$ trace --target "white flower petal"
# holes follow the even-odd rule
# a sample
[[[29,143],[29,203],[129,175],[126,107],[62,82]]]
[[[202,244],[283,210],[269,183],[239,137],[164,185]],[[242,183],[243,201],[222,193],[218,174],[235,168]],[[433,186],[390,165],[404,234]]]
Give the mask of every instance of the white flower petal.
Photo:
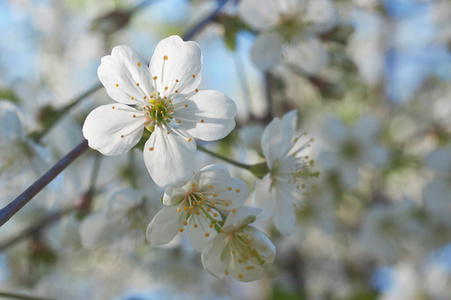
[[[379,125],[376,119],[367,115],[366,115],[359,119],[359,120],[352,129],[352,133],[357,137],[360,139],[364,140],[368,140],[378,133]]]
[[[100,80],[106,89],[109,96],[114,100],[121,103],[130,104],[143,103],[144,96],[150,97],[151,91],[148,68],[144,62],[134,50],[127,46],[118,46],[113,49],[111,55],[104,56],[98,69],[98,75]]]
[[[165,192],[163,198],[163,204],[166,205],[175,205],[185,198],[185,194],[187,190],[186,186],[190,186],[192,182],[188,182],[185,186],[181,187],[170,187],[165,189]]]
[[[224,94],[218,91],[210,90],[205,90],[196,93],[187,99],[176,104],[174,110],[174,119],[181,122],[179,126],[187,131],[191,136],[207,141],[212,141],[224,138],[235,128],[235,118],[237,109],[234,102]]]
[[[293,204],[293,196],[291,193],[289,188],[284,188],[279,185],[274,186],[277,202],[275,207],[274,218],[274,223],[279,232],[286,236],[291,234],[294,230],[295,222],[295,216]]]
[[[164,208],[156,214],[150,223],[147,228],[146,235],[148,241],[153,245],[163,245],[169,243],[177,234],[183,226],[183,222],[186,217],[186,213],[182,212],[177,214],[177,206],[169,206]]]
[[[143,151],[145,164],[152,178],[157,185],[164,187],[174,185],[181,181],[187,181],[192,175],[195,167],[196,151],[196,143],[188,137],[180,135],[180,130],[176,133],[171,126],[156,127],[149,140],[146,143]]]
[[[282,36],[276,32],[260,33],[255,40],[251,50],[251,57],[253,62],[257,68],[263,71],[268,70],[277,65],[282,61],[282,53],[284,41]]]
[[[265,267],[270,265],[274,262],[276,251],[276,247],[272,242],[266,235],[256,228],[252,226],[247,226],[242,229],[242,233],[248,234],[249,237],[253,238],[251,245],[258,253],[260,258],[264,260],[264,263],[260,266]]]
[[[330,118],[326,120],[325,120],[322,126],[321,131],[323,138],[330,146],[334,147],[338,147],[342,142],[347,135],[347,130],[341,121],[335,118]]]
[[[238,208],[236,213],[233,213],[229,214],[225,221],[223,228],[224,232],[230,232],[235,230],[236,229],[246,225],[255,221],[256,217],[260,214],[261,210],[261,209],[256,208],[252,207],[245,206]]]
[[[3,137],[12,137],[25,138],[25,133],[23,123],[24,125],[25,118],[22,113],[19,107],[12,103],[8,101],[0,101],[0,132]]]
[[[261,180],[257,180],[255,184],[255,188],[252,199],[252,205],[263,210],[259,216],[260,219],[265,220],[273,216],[274,212],[274,209],[276,201],[276,197],[273,189],[271,189],[271,179],[269,173]]]
[[[243,180],[236,178],[232,178],[228,181],[224,182],[224,186],[220,192],[219,190],[216,194],[217,196],[213,198],[214,203],[215,201],[215,206],[221,213],[226,214],[232,210],[242,206],[249,196],[249,191],[247,185]]]
[[[330,29],[338,23],[339,17],[338,13],[333,2],[329,0],[309,0],[307,8],[305,14],[303,18],[304,21],[313,23],[312,26],[316,33],[320,33],[325,32]]]
[[[291,141],[294,137],[294,128],[293,124],[295,124],[297,119],[295,109],[286,114],[283,119],[275,118],[268,125],[265,129],[262,138],[262,146],[263,152],[268,164],[269,168],[272,169],[274,164],[288,153]]]
[[[195,42],[191,41],[185,42],[178,36],[171,36],[159,42],[152,57],[150,64],[150,71],[152,78],[157,77],[155,81],[157,90],[160,92],[162,97],[170,94],[176,89],[180,92],[187,94],[195,90],[198,86],[201,80],[202,64],[202,56],[200,46]]]
[[[84,219],[81,223],[79,228],[80,232],[80,239],[82,244],[85,248],[92,249],[100,245],[103,241],[107,240],[112,237],[113,233],[114,226],[111,221],[109,217],[103,212],[99,212],[90,215]]]
[[[129,189],[122,189],[111,195],[107,204],[106,210],[106,214],[112,219],[117,219],[119,220],[126,216],[129,211],[140,204],[144,196],[144,194],[140,191]]]
[[[284,59],[290,63],[295,65],[299,67],[306,73],[310,75],[314,75],[318,73],[328,62],[328,53],[324,48],[321,43],[317,38],[312,37],[304,38],[290,44],[284,48]]]
[[[229,172],[227,168],[221,165],[213,164],[207,166],[196,172],[196,173],[193,177],[197,182],[198,187],[202,190],[208,190],[211,188],[208,186],[213,186],[214,189],[218,189],[217,184],[221,184],[221,185],[225,182],[229,181],[231,177]]]
[[[215,237],[218,234],[214,227],[210,228],[211,220],[205,216],[201,210],[196,210],[200,213],[199,215],[195,213],[190,217],[189,222],[188,233],[190,241],[192,245],[198,252],[202,252],[205,247],[211,239]],[[214,214],[218,212],[214,209],[211,209],[210,213],[210,217],[218,221],[222,220],[219,213],[216,218]]]
[[[243,282],[249,282],[257,280],[261,278],[263,274],[264,270],[260,265],[251,263],[252,262],[247,261],[240,263],[239,262],[235,255],[231,261],[229,265],[229,270],[231,275],[236,279]],[[254,269],[246,269],[246,267],[250,266],[250,265],[254,267]]]
[[[144,127],[145,118],[142,112],[136,110],[124,104],[111,104],[101,106],[93,110],[87,117],[83,126],[83,135],[88,141],[90,147],[97,150],[105,155],[118,155],[129,151],[133,146],[137,144],[141,137]]]
[[[277,3],[271,0],[261,0],[257,1],[253,0],[243,0],[239,2],[239,13],[242,19],[247,23],[256,29],[266,29],[272,27],[276,25],[280,17],[277,13],[278,10]]]
[[[228,250],[224,251],[227,245],[227,234],[220,234],[215,237],[207,244],[202,253],[202,263],[205,269],[211,274],[219,278],[223,278],[228,267],[230,262],[230,255],[227,255],[226,251]]]

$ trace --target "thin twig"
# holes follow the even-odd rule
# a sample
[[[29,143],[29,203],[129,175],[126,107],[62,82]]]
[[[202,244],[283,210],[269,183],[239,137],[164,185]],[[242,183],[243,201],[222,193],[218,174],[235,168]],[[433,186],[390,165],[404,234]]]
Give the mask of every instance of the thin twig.
[[[48,122],[43,130],[38,132],[33,132],[30,136],[33,140],[38,141],[56,124],[58,120],[62,117],[72,108],[82,100],[92,94],[96,91],[100,89],[103,85],[99,83],[100,84],[98,84],[82,94],[76,98],[71,102],[53,115],[52,116],[49,122]]]
[[[223,1],[219,2],[215,10],[201,21],[194,27],[183,36],[184,41],[185,40],[191,40],[196,35],[209,23],[213,20],[214,20],[221,10],[229,0],[221,0]]]
[[[197,149],[206,153],[214,157],[218,158],[231,164],[244,169],[249,170],[252,166],[237,162],[228,158],[222,156],[207,149],[199,145],[197,145]]]
[[[70,153],[65,156],[59,161],[48,171],[43,175],[21,194],[15,199],[2,209],[0,211],[0,227],[4,224],[24,206],[37,194],[55,178],[59,174],[71,163],[79,156],[83,153],[88,149],[88,140],[83,140],[80,144],[73,149]]]
[[[32,300],[53,300],[50,298],[46,298],[38,297],[22,294],[8,292],[0,291],[0,297],[4,297],[9,299],[13,299]]]

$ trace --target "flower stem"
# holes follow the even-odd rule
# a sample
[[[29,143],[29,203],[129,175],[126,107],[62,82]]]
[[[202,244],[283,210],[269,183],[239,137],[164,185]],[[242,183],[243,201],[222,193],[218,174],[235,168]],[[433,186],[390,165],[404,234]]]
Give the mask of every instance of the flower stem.
[[[64,107],[59,110],[51,116],[50,120],[47,121],[43,129],[39,131],[34,132],[30,134],[30,138],[37,142],[56,124],[59,119],[69,112],[69,110],[79,103],[82,100],[95,92],[100,89],[103,85],[100,83],[90,89],[77,97]]]
[[[6,206],[0,210],[0,227],[4,224],[24,206],[37,194],[46,186],[58,175],[70,164],[79,156],[83,153],[88,149],[88,140],[83,140],[80,144],[75,147],[72,151],[65,156],[59,161],[48,171],[37,180],[28,188],[21,194],[17,198],[12,201]]]
[[[222,156],[207,149],[199,145],[197,145],[197,149],[206,153],[212,156],[220,159],[238,167],[241,168],[248,170],[250,170],[250,169],[252,166],[244,164]]]

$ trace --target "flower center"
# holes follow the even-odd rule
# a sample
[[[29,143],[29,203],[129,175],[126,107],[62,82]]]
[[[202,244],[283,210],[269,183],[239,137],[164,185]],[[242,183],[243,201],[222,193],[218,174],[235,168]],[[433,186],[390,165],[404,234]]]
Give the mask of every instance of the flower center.
[[[154,131],[156,126],[169,123],[173,118],[173,110],[174,106],[171,99],[170,101],[165,97],[162,98],[158,96],[156,98],[154,92],[152,96],[153,97],[149,100],[149,104],[144,106],[143,110],[146,116],[146,121],[145,123],[146,129],[152,132]]]

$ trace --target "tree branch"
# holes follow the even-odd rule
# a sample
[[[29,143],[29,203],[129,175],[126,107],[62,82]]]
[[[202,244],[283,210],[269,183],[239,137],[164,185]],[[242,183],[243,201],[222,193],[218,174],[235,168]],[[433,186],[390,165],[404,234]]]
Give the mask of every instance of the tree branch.
[[[2,209],[0,211],[0,227],[4,224],[24,206],[37,194],[47,185],[58,175],[71,163],[79,156],[83,153],[88,149],[88,140],[84,140],[70,152],[59,161],[48,171],[43,175],[21,194],[15,199]]]

